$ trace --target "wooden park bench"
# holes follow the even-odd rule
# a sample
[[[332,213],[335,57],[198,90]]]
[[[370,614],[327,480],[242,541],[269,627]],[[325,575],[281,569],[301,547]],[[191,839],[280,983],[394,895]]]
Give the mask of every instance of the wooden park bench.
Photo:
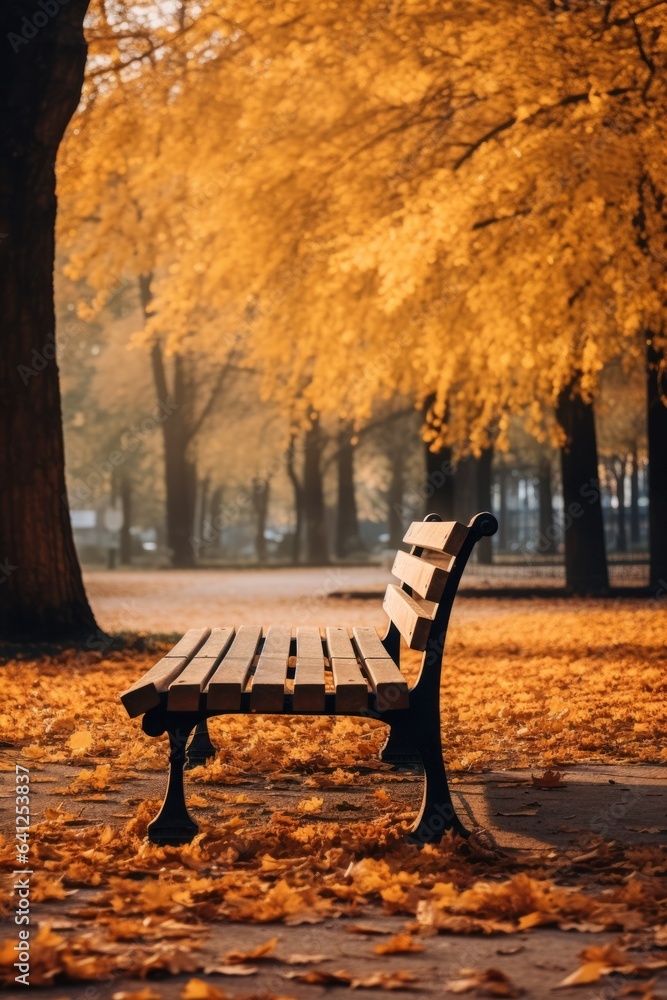
[[[411,525],[403,541],[412,547],[410,553],[398,551],[392,570],[402,585],[388,585],[383,606],[390,620],[383,639],[371,628],[336,628],[296,627],[294,637],[290,628],[272,626],[265,631],[255,626],[199,628],[189,630],[165,656],[120,697],[130,717],[143,715],[142,730],[151,737],[168,733],[170,747],[168,787],[161,811],[148,827],[149,838],[156,843],[178,844],[189,842],[199,830],[186,808],[183,775],[186,758],[192,767],[216,753],[208,735],[207,718],[230,713],[344,715],[376,719],[389,725],[390,733],[380,757],[394,764],[422,763],[425,777],[423,802],[411,835],[416,843],[438,842],[447,829],[468,836],[452,804],[442,754],[440,727],[440,676],[447,626],[460,579],[477,540],[496,533],[497,521],[490,513],[480,513],[468,524],[441,521],[436,514]],[[409,648],[423,652],[421,671],[412,687],[400,672],[401,637]],[[186,753],[187,742],[194,729],[195,733]]]

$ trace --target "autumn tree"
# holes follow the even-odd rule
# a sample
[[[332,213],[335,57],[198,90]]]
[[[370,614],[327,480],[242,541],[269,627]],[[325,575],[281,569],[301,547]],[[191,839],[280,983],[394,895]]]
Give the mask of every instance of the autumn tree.
[[[0,500],[0,554],[3,564],[0,594],[0,626],[4,638],[81,639],[93,633],[96,627],[86,596],[74,547],[66,495],[60,394],[56,353],[53,278],[56,205],[55,162],[62,135],[79,101],[86,57],[83,22],[88,0],[75,0],[51,13],[23,0],[14,0],[4,5],[0,17],[4,49],[0,88],[3,100],[2,212],[3,232],[0,247],[3,262],[0,292],[3,309],[3,346],[0,363],[0,450],[8,464]]]

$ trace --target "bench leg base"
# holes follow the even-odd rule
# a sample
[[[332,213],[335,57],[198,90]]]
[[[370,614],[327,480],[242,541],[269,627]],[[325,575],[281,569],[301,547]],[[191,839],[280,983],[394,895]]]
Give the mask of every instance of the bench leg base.
[[[152,843],[175,845],[189,843],[197,833],[199,828],[197,824],[188,814],[185,798],[183,776],[183,770],[186,757],[185,749],[190,732],[189,728],[185,731],[177,730],[168,732],[170,744],[169,771],[168,785],[164,801],[158,816],[148,826],[148,836]]]
[[[406,728],[397,723],[391,725],[389,734],[380,754],[380,758],[383,762],[391,764],[396,768],[409,769],[415,772],[421,772],[423,768],[421,757],[416,747],[410,739]]]
[[[470,834],[458,817],[450,793],[440,747],[421,746],[420,750],[424,767],[425,777],[424,795],[420,811],[409,836],[410,842],[421,846],[427,843],[439,843],[445,834],[450,831],[466,839]]]
[[[191,769],[195,767],[203,765],[216,754],[216,748],[212,742],[208,730],[207,721],[203,720],[197,724],[193,737],[187,749],[187,760],[186,769]]]

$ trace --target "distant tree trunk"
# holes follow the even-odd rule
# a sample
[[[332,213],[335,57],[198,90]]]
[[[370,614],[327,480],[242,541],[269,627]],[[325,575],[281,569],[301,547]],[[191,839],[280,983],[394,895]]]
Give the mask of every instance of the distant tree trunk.
[[[633,548],[637,547],[640,542],[639,496],[639,476],[637,447],[635,445],[632,450],[630,460],[630,540]]]
[[[455,485],[454,465],[451,447],[444,446],[433,452],[426,442],[425,451],[426,478],[424,488],[424,504],[423,517],[432,512],[438,514],[446,521],[456,520]]]
[[[196,517],[195,524],[200,549],[204,539],[205,524],[208,516],[208,506],[210,486],[210,478],[207,476],[199,482],[196,500]]]
[[[566,585],[571,592],[580,595],[598,595],[608,591],[608,577],[599,476],[595,422],[593,406],[582,399],[577,383],[573,383],[560,394],[556,409],[557,420],[566,436],[566,444],[561,450],[562,485],[563,489]]]
[[[507,506],[507,469],[503,460],[499,470],[499,501],[498,522],[499,526],[498,533],[498,549],[503,552],[507,552],[507,541],[508,537],[507,526],[508,509]]]
[[[470,514],[492,510],[492,476],[493,448],[489,447],[483,450],[480,456],[474,459],[475,467],[476,497],[476,511],[471,511]],[[487,536],[481,539],[476,546],[478,562],[484,565],[491,565],[493,560],[492,545],[492,538]]]
[[[196,542],[194,537],[197,482],[195,462],[189,457],[191,434],[186,424],[184,397],[186,388],[182,356],[177,354],[174,358],[174,393],[169,393],[167,378],[161,344],[156,340],[151,349],[151,359],[154,381],[158,399],[158,407],[162,406],[161,423],[163,435],[165,463],[167,543],[170,550],[172,567],[177,568],[192,568],[196,562]],[[146,318],[150,315],[152,275],[144,274],[139,276],[139,287],[143,311]]]
[[[552,464],[549,455],[543,455],[540,460],[538,471],[539,532],[537,551],[542,555],[549,555],[555,553],[555,528],[553,506]]]
[[[390,452],[390,480],[387,495],[387,517],[389,533],[388,548],[397,550],[402,541],[404,533],[404,527],[402,514],[405,485],[405,451],[402,442],[396,443],[394,442]]]
[[[61,138],[80,97],[87,52],[82,27],[88,0],[71,0],[53,16],[39,15],[49,23],[34,29],[28,41],[23,35],[23,23],[42,9],[30,0],[14,0],[1,6],[0,23],[3,51],[0,87],[2,102],[2,150],[0,154],[0,300],[2,307],[2,347],[0,354],[0,451],[5,463],[0,499],[0,632],[4,640],[78,640],[100,635],[85,593],[71,527],[65,480],[60,388],[56,354],[53,286],[55,210],[55,162]]]
[[[355,446],[352,442],[352,427],[344,426],[341,430],[338,437],[337,470],[338,474],[335,543],[335,551],[337,558],[342,559],[355,552],[361,552],[365,548],[360,537],[354,478],[354,458]]]
[[[130,530],[132,526],[132,483],[129,475],[123,475],[120,482],[120,496],[123,519],[120,535],[119,562],[123,565],[131,565],[131,535]]]
[[[291,483],[293,490],[295,518],[295,524],[292,545],[292,564],[299,565],[301,558],[301,544],[303,529],[303,489],[296,471],[295,455],[296,441],[296,436],[292,433],[286,455],[286,471]]]
[[[434,451],[430,448],[429,443],[425,441],[425,470],[426,478],[423,492],[424,500],[423,517],[432,512],[438,514],[446,521],[456,520],[455,501],[455,467],[453,462],[451,446],[443,446]],[[435,396],[429,396],[424,403],[424,419],[427,427]]]
[[[627,553],[627,538],[625,510],[625,493],[626,463],[625,458],[613,457],[611,463],[611,469],[614,479],[615,495],[617,500],[616,523],[616,536],[615,543],[616,551],[620,553]]]
[[[327,564],[329,560],[326,533],[324,494],[322,470],[322,456],[323,444],[319,418],[314,417],[305,435],[303,486],[303,508],[306,542],[306,561],[312,565]]]
[[[654,590],[667,589],[667,410],[664,383],[664,356],[655,349],[652,336],[649,336],[647,346],[647,400],[649,527],[650,573],[650,585]]]
[[[255,545],[257,560],[260,565],[265,564],[267,559],[266,536],[266,531],[269,501],[270,483],[267,478],[253,477],[252,482],[252,501],[255,514]]]

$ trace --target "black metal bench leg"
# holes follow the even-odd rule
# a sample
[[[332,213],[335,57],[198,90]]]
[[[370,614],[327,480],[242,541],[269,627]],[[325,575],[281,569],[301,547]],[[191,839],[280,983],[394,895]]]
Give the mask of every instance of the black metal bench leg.
[[[169,772],[167,792],[159,814],[148,826],[148,837],[153,843],[177,845],[191,842],[199,828],[188,813],[185,799],[183,773],[186,756],[186,745],[191,729],[182,730],[167,731],[170,743]]]
[[[408,726],[401,722],[397,721],[390,724],[389,734],[380,754],[380,759],[384,762],[392,764],[397,767],[402,767],[420,771],[422,767],[422,761],[419,752],[410,738]]]
[[[469,837],[469,832],[458,818],[450,793],[442,752],[439,725],[439,717],[435,716],[430,720],[416,711],[409,722],[410,737],[418,751],[424,767],[425,777],[424,793],[421,808],[410,835],[411,842],[420,845],[439,842],[447,831],[451,830],[463,837]]]
[[[212,742],[208,731],[207,720],[205,719],[197,724],[193,737],[187,749],[187,768],[191,768],[203,765],[208,760],[214,757],[216,753],[216,748]]]

